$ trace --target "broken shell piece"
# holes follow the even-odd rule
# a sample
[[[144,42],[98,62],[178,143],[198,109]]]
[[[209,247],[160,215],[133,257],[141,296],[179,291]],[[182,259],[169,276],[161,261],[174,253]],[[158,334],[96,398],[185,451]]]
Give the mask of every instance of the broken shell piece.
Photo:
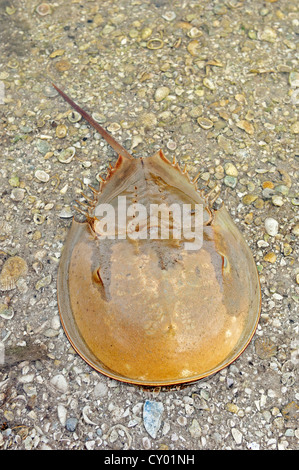
[[[26,261],[22,258],[18,256],[15,256],[8,259],[4,264],[0,277],[0,290],[4,291],[15,289],[17,280],[27,274],[28,268]]]
[[[56,127],[56,136],[59,138],[64,138],[67,134],[68,129],[67,128],[65,125],[61,124]]]
[[[36,7],[36,12],[41,16],[45,16],[51,14],[52,11],[50,6],[49,4],[44,2],[45,3],[42,3]]]
[[[90,412],[91,411],[89,406],[87,405],[83,408],[82,412],[83,418],[86,423],[92,425],[97,425],[97,423],[91,420],[88,416],[88,415]]]
[[[14,314],[14,313],[13,309],[5,304],[0,304],[0,317],[6,320],[9,320],[13,318]]]
[[[70,163],[74,156],[76,151],[74,147],[69,147],[67,148],[61,152],[57,158],[58,158],[59,162],[67,164]]]
[[[201,127],[206,130],[212,128],[214,124],[210,119],[202,117],[199,117],[197,120],[197,121],[200,126]]]
[[[42,182],[46,182],[49,181],[50,177],[45,171],[41,170],[36,170],[35,175],[35,176],[38,180]]]
[[[74,111],[71,111],[68,115],[68,120],[72,123],[76,123],[80,121],[81,120],[81,116],[78,112]]]

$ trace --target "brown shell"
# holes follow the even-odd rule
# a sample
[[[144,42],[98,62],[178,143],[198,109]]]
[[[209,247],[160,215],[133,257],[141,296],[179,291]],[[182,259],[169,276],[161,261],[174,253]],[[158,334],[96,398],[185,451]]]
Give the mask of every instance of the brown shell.
[[[117,380],[144,385],[165,385],[191,382],[213,374],[233,362],[243,351],[251,340],[257,326],[261,303],[261,295],[258,275],[252,255],[245,241],[224,207],[214,211],[209,201],[176,163],[170,163],[161,151],[149,158],[133,158],[119,146],[120,155],[116,164],[98,191],[93,190],[94,199],[88,198],[86,222],[80,223],[73,220],[61,258],[58,274],[58,302],[62,323],[70,342],[83,359],[98,371]],[[152,203],[202,204],[204,209],[203,244],[200,250],[188,251],[184,249],[184,243],[172,239],[158,240],[133,240],[128,238],[99,240],[97,229],[97,207],[103,203],[113,204],[117,214],[117,197],[125,195],[128,203],[141,203],[146,206]]]

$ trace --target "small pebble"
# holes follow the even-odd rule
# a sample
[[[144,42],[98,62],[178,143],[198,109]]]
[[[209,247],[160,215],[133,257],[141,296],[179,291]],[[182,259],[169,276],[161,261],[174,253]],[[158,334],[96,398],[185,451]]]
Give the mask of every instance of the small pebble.
[[[224,184],[229,187],[234,188],[236,187],[237,183],[237,178],[232,176],[225,176],[224,180]]]
[[[188,44],[187,49],[190,54],[190,55],[194,56],[198,56],[200,53],[200,42],[196,39],[194,39]]]
[[[251,224],[253,221],[253,212],[251,212],[246,215],[244,220],[246,224]]]
[[[284,243],[283,252],[285,256],[287,256],[291,254],[292,252],[292,248],[288,243]]]
[[[58,125],[56,128],[56,136],[60,139],[64,138],[67,134],[68,129],[67,128],[65,125]]]
[[[141,31],[141,37],[144,41],[145,40],[149,39],[152,34],[152,29],[148,27],[144,27]]]
[[[65,53],[65,50],[63,49],[58,49],[54,51],[50,54],[49,58],[50,57],[51,58],[55,58],[61,56]]]
[[[267,199],[271,199],[272,197],[275,193],[275,191],[271,188],[266,188],[268,187],[264,188],[262,192],[263,198]]]
[[[194,107],[190,110],[189,115],[194,118],[197,118],[201,116],[203,111],[203,107],[201,106],[198,106]]]
[[[224,167],[225,171],[225,172],[228,176],[237,177],[238,175],[238,171],[234,164],[233,164],[229,162],[227,163],[226,163]]]
[[[162,18],[163,18],[168,21],[173,21],[176,17],[176,16],[175,12],[171,11],[169,11],[164,14],[162,14]]]
[[[189,431],[191,435],[192,438],[200,438],[202,432],[201,428],[197,419],[193,419],[192,422],[191,426],[189,427]]]
[[[291,86],[292,87],[294,88],[298,87],[299,89],[299,72],[295,71],[291,71],[289,75],[289,82]]]
[[[139,135],[134,135],[132,139],[132,141],[131,148],[133,149],[135,148],[143,142],[143,140],[141,136]]]
[[[39,290],[51,284],[52,280],[52,278],[51,274],[40,279],[35,285],[36,290]]]
[[[268,262],[273,264],[274,263],[276,262],[276,258],[277,258],[275,253],[274,252],[270,252],[268,253],[264,256],[264,260]]]
[[[63,393],[67,392],[68,388],[68,384],[65,378],[62,374],[56,374],[50,381],[50,382],[59,392]]]
[[[276,236],[278,232],[278,229],[279,225],[277,220],[273,218],[270,217],[265,219],[265,228],[267,233],[271,236]]]
[[[94,448],[96,444],[95,440],[87,440],[85,444],[86,449],[89,450],[94,450]]]
[[[66,207],[62,209],[59,213],[59,217],[64,219],[64,218],[66,219],[71,218],[73,217],[73,213],[70,207]]]
[[[15,187],[19,187],[20,183],[20,180],[18,176],[15,175],[13,176],[9,179],[9,182],[10,186]]]
[[[290,128],[291,133],[296,134],[298,134],[299,132],[299,121],[298,121],[293,124],[292,125]]]
[[[157,88],[156,92],[155,93],[155,100],[156,102],[160,102],[166,98],[169,94],[170,93],[170,89],[168,87],[164,86]]]
[[[266,26],[263,31],[259,32],[258,37],[260,40],[268,42],[272,42],[271,43],[275,41],[277,37],[277,35],[276,31],[272,28],[268,26]]]
[[[235,414],[238,413],[239,409],[239,408],[236,404],[232,403],[227,403],[226,405],[226,409],[230,412]]]
[[[278,195],[273,195],[272,197],[272,201],[273,205],[280,207],[284,204],[284,202],[282,196]]]
[[[49,338],[53,338],[59,335],[59,331],[55,330],[51,328],[47,328],[49,329],[46,329],[43,333],[45,337]]]
[[[289,188],[285,185],[279,185],[275,187],[275,192],[279,193],[285,196],[287,196],[289,192]]]
[[[150,439],[146,436],[147,437],[143,437],[142,440],[143,448],[146,450],[150,450],[151,448],[151,443]]]
[[[184,416],[179,416],[177,419],[178,424],[181,426],[186,426],[187,422],[187,418]]]
[[[248,205],[252,204],[258,197],[257,195],[252,194],[248,194],[244,196],[242,200],[243,204]]]
[[[292,104],[297,105],[295,106],[299,105],[299,88],[295,89],[297,90],[294,90],[291,96],[291,100]]]
[[[236,125],[241,129],[245,131],[247,134],[252,135],[254,134],[254,128],[253,124],[246,120],[239,120]]]
[[[208,79],[209,78],[204,78],[203,80],[203,84],[204,86],[212,91],[215,90],[215,85],[212,80]]]
[[[41,214],[37,213],[35,213],[33,217],[33,220],[36,225],[40,225],[44,223],[45,219],[45,216]]]
[[[146,128],[146,129],[150,129],[154,128],[157,124],[157,119],[155,114],[153,113],[146,113],[142,114],[139,121],[140,125]]]
[[[299,223],[297,224],[292,228],[292,232],[295,236],[299,236]]]
[[[264,203],[263,199],[259,198],[257,198],[255,202],[254,200],[254,207],[256,207],[258,209],[262,209],[264,207]]]
[[[57,412],[60,423],[61,423],[63,427],[64,425],[65,427],[66,423],[67,410],[63,405],[59,404],[57,407]]]
[[[232,432],[232,435],[237,445],[240,445],[242,442],[243,436],[241,432],[236,428],[234,427],[231,432]]]
[[[41,155],[45,155],[50,151],[50,147],[48,142],[47,141],[42,139],[38,139],[36,142],[36,147],[39,153],[43,154]]]
[[[260,336],[262,337],[257,337],[254,343],[255,351],[259,358],[263,359],[268,359],[276,355],[277,351],[277,347],[275,343],[269,337],[265,336]]]
[[[3,209],[0,224],[0,274],[8,258],[21,255],[28,264],[28,273],[14,281],[15,290],[0,291],[0,363],[2,347],[24,347],[20,362],[1,371],[0,389],[0,450],[19,449],[111,450],[141,449],[152,454],[164,450],[197,448],[201,449],[290,450],[298,447],[299,429],[297,422],[299,399],[295,381],[299,362],[299,343],[296,337],[296,308],[299,303],[299,274],[296,249],[299,241],[296,140],[298,135],[299,70],[295,61],[297,20],[294,2],[274,0],[255,2],[236,0],[205,2],[154,0],[146,2],[95,2],[36,0],[31,9],[25,9],[26,2],[7,1],[3,3],[4,52],[0,74],[0,99],[4,112],[0,126],[5,132],[1,150],[0,183]],[[73,204],[109,165],[116,163],[117,155],[77,112],[66,103],[51,84],[51,78],[137,158],[164,148],[167,159],[177,153],[182,168],[186,167],[191,176],[201,170],[198,186],[204,193],[218,183],[235,220],[244,230],[260,275],[263,297],[262,317],[250,347],[237,361],[210,378],[189,386],[139,388],[100,375],[86,364],[68,342],[56,339],[64,335],[58,312],[54,269],[61,255],[71,220],[76,213]],[[24,345],[32,346],[45,346],[45,355],[26,356]],[[48,85],[37,78],[41,69],[49,76]],[[77,16],[73,22],[67,14],[70,10],[69,3]]]
[[[102,398],[107,395],[108,391],[108,388],[106,384],[101,382],[97,383],[94,389],[94,396],[96,399],[101,398]]]
[[[11,199],[17,202],[19,202],[23,200],[25,195],[25,190],[20,188],[14,188],[11,193]]]
[[[264,188],[268,188],[273,189],[274,187],[274,183],[271,181],[265,181],[262,183],[262,187]]]
[[[71,417],[67,419],[65,425],[66,429],[70,432],[74,432],[76,429],[78,423],[78,419],[73,417]]]

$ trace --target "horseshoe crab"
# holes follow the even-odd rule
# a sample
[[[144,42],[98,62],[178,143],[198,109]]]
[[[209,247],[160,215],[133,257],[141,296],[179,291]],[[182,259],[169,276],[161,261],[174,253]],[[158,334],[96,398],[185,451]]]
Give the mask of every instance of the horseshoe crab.
[[[192,181],[174,160],[172,164],[161,151],[148,158],[135,158],[126,150],[90,116],[54,85],[59,94],[98,131],[119,155],[116,165],[110,168],[107,178],[101,182],[99,190],[91,188],[92,197],[84,195],[83,212],[86,218],[84,222],[73,220],[59,265],[57,287],[60,316],[66,334],[75,350],[94,369],[114,379],[135,384],[160,386],[192,382],[213,374],[232,363],[244,350],[251,340],[258,324],[261,304],[261,293],[257,270],[249,248],[224,206],[216,211],[209,196],[197,189],[196,178]],[[108,231],[103,238],[103,208],[112,207],[118,230],[127,207],[118,205],[121,197],[137,209],[163,203],[169,208],[173,204],[180,208],[187,205],[193,229],[195,225],[195,205],[201,207],[202,237],[200,249],[186,249],[185,241],[191,236],[174,237],[175,223],[169,211],[170,237],[161,238],[137,237],[140,230],[146,235],[150,229],[162,230],[162,219],[155,219],[156,225],[146,217],[120,230],[118,238]]]

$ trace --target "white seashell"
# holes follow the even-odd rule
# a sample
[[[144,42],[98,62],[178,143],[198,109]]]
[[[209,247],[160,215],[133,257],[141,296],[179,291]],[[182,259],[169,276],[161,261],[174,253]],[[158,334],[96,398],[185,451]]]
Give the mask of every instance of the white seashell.
[[[87,414],[88,413],[91,411],[89,406],[87,405],[82,409],[82,413],[84,421],[88,424],[92,425],[96,425],[99,423],[96,423],[89,419],[89,418]]]
[[[72,160],[74,156],[76,151],[74,147],[68,147],[59,154],[57,158],[58,158],[59,162],[66,164],[70,163]]]
[[[35,176],[39,181],[44,182],[48,182],[50,178],[50,177],[45,171],[41,170],[37,170],[35,173]]]
[[[4,319],[9,320],[13,318],[14,316],[14,312],[12,308],[7,306],[6,304],[0,304],[0,317],[2,317]]]
[[[65,426],[66,422],[67,410],[64,406],[60,404],[60,405],[57,406],[57,412],[59,420],[62,426]]]

